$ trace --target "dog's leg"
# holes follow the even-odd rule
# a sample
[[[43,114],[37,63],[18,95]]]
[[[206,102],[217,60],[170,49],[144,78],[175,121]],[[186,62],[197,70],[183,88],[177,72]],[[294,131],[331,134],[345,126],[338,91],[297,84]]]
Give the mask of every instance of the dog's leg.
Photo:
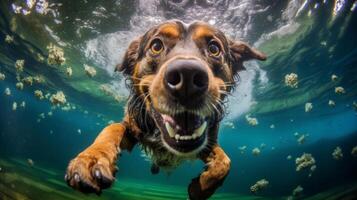
[[[188,189],[189,196],[191,200],[201,200],[209,198],[213,194],[217,188],[221,186],[230,169],[230,159],[225,153],[222,148],[217,145],[215,145],[209,155],[205,155],[201,158],[206,164],[206,170],[201,173],[199,177],[193,179]]]
[[[85,193],[89,193],[93,192],[100,194],[101,190],[110,187],[114,180],[114,175],[117,170],[116,164],[117,156],[120,150],[120,145],[125,133],[126,127],[122,124],[118,123],[110,125],[103,129],[101,133],[97,137],[93,143],[86,149],[82,152],[77,155],[69,164],[65,178],[69,186],[73,187],[73,188]]]

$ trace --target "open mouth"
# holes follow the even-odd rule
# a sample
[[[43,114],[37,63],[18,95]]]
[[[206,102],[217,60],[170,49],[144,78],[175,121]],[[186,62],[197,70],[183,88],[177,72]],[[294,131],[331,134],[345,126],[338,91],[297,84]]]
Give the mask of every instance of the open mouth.
[[[155,121],[157,125],[160,130],[163,143],[165,147],[172,152],[180,155],[189,153],[193,153],[197,152],[204,147],[207,141],[207,134],[208,120],[204,117],[194,114],[188,112],[184,112],[173,116],[162,114],[153,109],[152,108]]]

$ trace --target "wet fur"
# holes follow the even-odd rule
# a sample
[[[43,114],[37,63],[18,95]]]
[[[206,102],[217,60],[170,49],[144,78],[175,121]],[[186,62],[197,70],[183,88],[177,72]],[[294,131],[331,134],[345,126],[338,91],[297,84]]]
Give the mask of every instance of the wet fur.
[[[243,62],[252,59],[266,60],[266,56],[243,42],[230,40],[220,31],[202,22],[197,22],[187,25],[179,21],[170,21],[152,28],[143,35],[132,42],[124,56],[123,62],[115,69],[122,72],[127,77],[127,86],[130,91],[124,118],[121,123],[113,124],[105,128],[91,145],[70,162],[65,178],[69,186],[86,193],[94,192],[100,194],[103,189],[110,187],[115,178],[117,154],[123,149],[130,151],[138,143],[143,151],[153,164],[152,172],[157,174],[159,168],[172,170],[185,160],[200,159],[206,164],[205,170],[197,177],[193,179],[188,188],[189,199],[208,199],[223,182],[230,169],[230,160],[217,142],[219,123],[224,116],[226,97],[235,87],[239,71],[244,70]],[[156,109],[161,113],[174,113],[183,108],[178,105],[169,101],[167,93],[160,82],[163,78],[163,73],[167,64],[171,60],[179,58],[185,59],[186,54],[204,63],[208,70],[209,82],[208,93],[200,110],[188,109],[184,111],[200,114],[205,113],[209,116],[209,122],[206,133],[206,144],[195,152],[187,154],[174,153],[162,142],[162,134],[153,117],[152,109]],[[168,47],[173,46],[170,52],[154,57],[147,51],[150,40],[159,33],[166,36],[162,38]],[[204,52],[206,37],[215,37],[222,47],[222,55],[218,59],[213,59]],[[191,33],[191,40],[188,39],[193,48],[175,49],[176,45]]]

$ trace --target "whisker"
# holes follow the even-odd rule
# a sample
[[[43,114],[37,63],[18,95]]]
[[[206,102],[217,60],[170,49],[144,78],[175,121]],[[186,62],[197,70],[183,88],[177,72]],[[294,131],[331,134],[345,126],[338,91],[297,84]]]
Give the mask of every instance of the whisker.
[[[138,77],[131,76],[130,78],[132,79],[139,80],[144,80],[142,78],[138,78]]]

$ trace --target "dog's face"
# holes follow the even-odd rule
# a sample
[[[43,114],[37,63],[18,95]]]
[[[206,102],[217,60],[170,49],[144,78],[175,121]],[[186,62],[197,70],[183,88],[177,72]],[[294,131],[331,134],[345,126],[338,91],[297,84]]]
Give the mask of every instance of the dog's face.
[[[231,90],[235,83],[234,78],[240,70],[244,69],[242,63],[247,60],[254,59],[265,60],[265,55],[242,42],[228,40],[222,32],[203,22],[195,22],[189,25],[183,23],[179,21],[170,21],[152,28],[142,36],[131,43],[126,53],[122,64],[118,65],[117,69],[130,77],[133,90],[144,104],[146,111],[154,121],[160,131],[162,143],[170,151],[178,155],[183,155],[197,153],[206,145],[213,133],[209,129],[217,124],[223,112],[222,103],[225,97]]]

